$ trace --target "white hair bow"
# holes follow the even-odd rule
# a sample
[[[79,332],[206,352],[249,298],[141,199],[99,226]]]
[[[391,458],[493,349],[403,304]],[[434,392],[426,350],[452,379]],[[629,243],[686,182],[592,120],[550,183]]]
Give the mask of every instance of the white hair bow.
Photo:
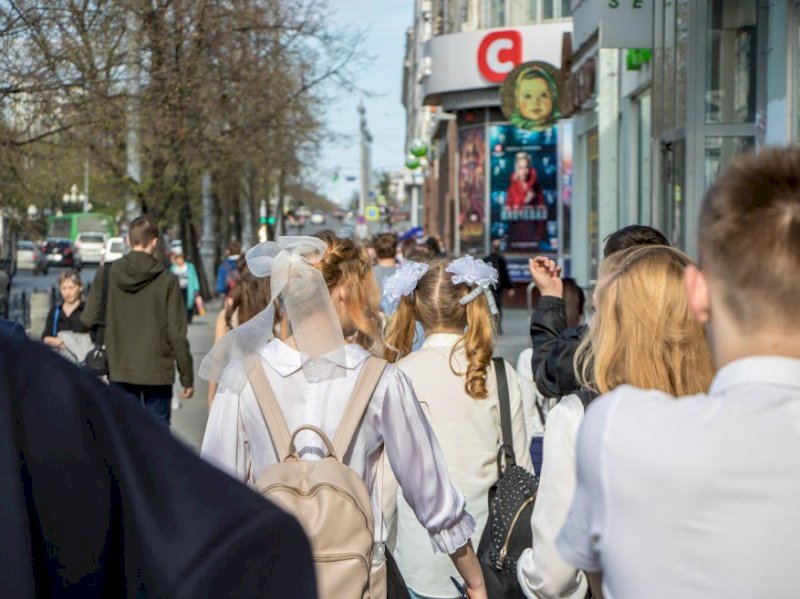
[[[454,285],[465,284],[471,287],[475,287],[471,292],[459,300],[460,304],[465,305],[483,293],[486,298],[492,315],[498,315],[499,311],[492,295],[490,288],[498,283],[498,271],[488,263],[469,256],[465,256],[454,261],[446,268],[446,272],[453,274],[452,281]]]
[[[393,308],[399,302],[401,298],[412,294],[422,276],[428,271],[429,267],[427,264],[411,261],[406,261],[395,269],[395,271],[391,276],[387,278],[384,284],[383,297],[386,301],[388,306]]]

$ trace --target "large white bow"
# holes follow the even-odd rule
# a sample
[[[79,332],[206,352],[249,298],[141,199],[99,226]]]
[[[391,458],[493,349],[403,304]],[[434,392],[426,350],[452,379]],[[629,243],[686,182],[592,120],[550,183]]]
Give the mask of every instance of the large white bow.
[[[277,242],[264,242],[246,251],[247,266],[254,276],[270,278],[270,290],[271,300],[267,307],[250,320],[229,332],[216,344],[202,362],[198,375],[209,381],[218,381],[220,385],[239,391],[243,388],[247,378],[241,364],[242,358],[257,352],[272,339],[275,319],[275,300],[279,297],[291,324],[292,334],[301,357],[301,363],[307,376],[312,379],[329,378],[342,375],[336,372],[336,367],[348,367],[343,334],[340,321],[336,313],[322,273],[312,265],[322,260],[328,245],[318,238],[301,236],[278,237]]]

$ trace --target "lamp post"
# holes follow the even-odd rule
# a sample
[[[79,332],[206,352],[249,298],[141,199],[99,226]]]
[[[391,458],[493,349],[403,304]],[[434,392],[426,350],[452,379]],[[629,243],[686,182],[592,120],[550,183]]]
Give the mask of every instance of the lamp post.
[[[82,206],[81,211],[86,212],[88,208],[86,194],[79,192],[76,184],[73,184],[68,192],[63,195],[62,198],[63,203],[69,205],[76,205],[80,204]]]

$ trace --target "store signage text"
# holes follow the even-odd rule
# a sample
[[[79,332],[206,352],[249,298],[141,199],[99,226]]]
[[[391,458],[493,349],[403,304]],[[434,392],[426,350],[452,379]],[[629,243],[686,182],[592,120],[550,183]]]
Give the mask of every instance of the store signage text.
[[[479,46],[477,60],[480,73],[488,81],[495,83],[502,83],[506,76],[517,66],[522,63],[523,57],[522,36],[518,30],[503,30],[490,33],[483,38]]]
[[[595,92],[596,64],[594,57],[590,57],[575,71],[571,75],[572,101],[572,107],[574,111],[580,110],[583,104],[587,101],[592,98]]]

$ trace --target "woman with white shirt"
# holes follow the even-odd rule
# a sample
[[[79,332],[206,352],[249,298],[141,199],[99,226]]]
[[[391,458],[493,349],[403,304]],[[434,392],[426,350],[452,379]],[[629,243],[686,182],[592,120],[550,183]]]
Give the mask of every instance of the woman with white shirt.
[[[494,325],[490,310],[488,286],[497,276],[496,271],[486,263],[467,257],[455,261],[435,260],[427,264],[407,262],[387,281],[383,297],[400,302],[387,333],[388,355],[395,351],[403,358],[396,364],[412,381],[420,403],[441,446],[447,468],[454,483],[464,493],[468,510],[475,518],[477,531],[482,531],[488,518],[488,490],[497,480],[497,455],[502,442],[498,393],[491,360],[494,347]],[[413,597],[453,598],[460,596],[450,578],[458,576],[452,565],[433,552],[424,530],[416,520],[408,503],[398,497],[396,559]],[[506,363],[515,454],[520,466],[531,471],[519,384],[513,368]],[[426,339],[420,349],[411,353],[416,320],[422,324]]]
[[[543,451],[544,458],[536,502],[531,519],[533,547],[524,552],[518,563],[518,578],[526,596],[532,599],[581,599],[587,595],[588,583],[585,574],[562,560],[554,542],[566,519],[576,487],[576,440],[586,406],[592,398],[624,384],[646,389],[655,389],[677,396],[688,395],[707,391],[713,374],[710,352],[703,328],[690,314],[683,284],[684,269],[693,262],[684,253],[668,246],[638,246],[612,254],[603,261],[594,297],[595,311],[587,334],[576,353],[575,366],[578,379],[584,386],[580,397],[574,394],[564,398],[548,412]],[[532,274],[543,295],[560,296],[562,285],[553,264],[543,261],[531,265]]]
[[[279,461],[243,364],[253,355],[258,355],[290,431],[311,423],[333,438],[362,369],[373,352],[381,351],[378,293],[367,254],[349,240],[328,236],[323,239],[306,237],[280,238],[278,244],[263,243],[248,251],[248,266],[255,276],[270,275],[272,302],[263,312],[226,334],[202,363],[200,376],[220,382],[210,413],[201,451],[202,456],[250,486],[267,467]],[[466,510],[464,497],[450,481],[437,441],[417,401],[409,380],[400,370],[388,365],[382,375],[344,461],[360,475],[371,495],[377,546],[385,542],[377,481],[379,460],[384,450],[405,496],[428,535],[428,544],[448,555],[465,579],[469,598],[486,598],[481,570],[469,540],[475,529],[474,520]],[[295,442],[299,457],[310,460],[321,459],[325,454],[321,439],[309,431],[302,431]],[[280,294],[282,315],[289,320],[291,332],[285,339],[270,338],[275,327],[274,300]],[[382,555],[381,547],[374,554]]]

